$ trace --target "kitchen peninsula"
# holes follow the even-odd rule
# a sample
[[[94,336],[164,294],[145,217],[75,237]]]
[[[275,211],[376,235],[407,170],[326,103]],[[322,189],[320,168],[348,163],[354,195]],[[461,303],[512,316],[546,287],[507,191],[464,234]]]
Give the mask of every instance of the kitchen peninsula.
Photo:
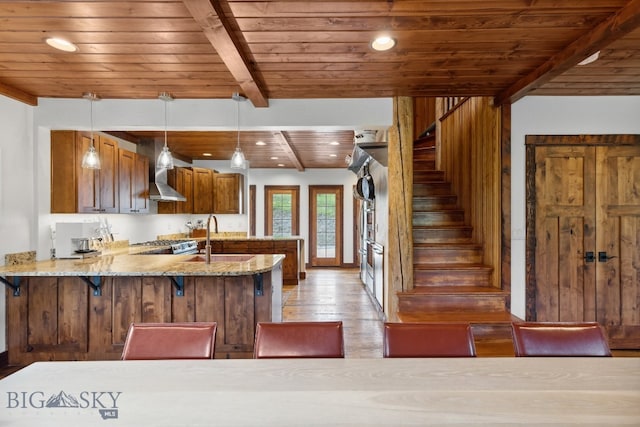
[[[298,285],[300,279],[304,279],[306,275],[305,270],[305,261],[304,242],[303,238],[294,236],[286,237],[272,237],[270,236],[258,237],[253,236],[247,237],[245,233],[211,233],[211,249],[212,253],[223,254],[285,254],[285,258],[282,265],[283,273],[283,285]],[[199,246],[200,250],[204,250],[205,241],[204,234],[204,230],[193,230],[192,237],[199,242]]]
[[[123,251],[105,252],[100,256],[82,259],[49,260],[0,268],[0,274],[7,282],[7,333],[9,365],[22,365],[44,360],[106,360],[119,359],[130,322],[164,322],[215,321],[219,324],[216,339],[216,358],[244,358],[252,356],[255,325],[260,321],[281,321],[283,255],[246,254],[242,255],[213,255],[210,264],[205,264],[203,255],[137,255],[143,248],[131,247]]]

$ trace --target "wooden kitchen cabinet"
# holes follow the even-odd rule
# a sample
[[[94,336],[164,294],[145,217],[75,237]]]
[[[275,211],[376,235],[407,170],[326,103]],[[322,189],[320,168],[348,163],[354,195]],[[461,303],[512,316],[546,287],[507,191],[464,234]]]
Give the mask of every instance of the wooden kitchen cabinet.
[[[210,169],[193,167],[192,169],[193,173],[193,213],[198,214],[208,214],[213,213],[213,200],[214,196],[213,189],[213,177],[214,171]]]
[[[182,202],[158,202],[158,214],[194,213],[194,191],[193,172],[191,168],[178,167],[174,167],[174,169],[167,170],[167,183],[179,193],[186,197],[186,201]]]
[[[119,209],[120,213],[149,213],[149,162],[148,158],[127,150],[120,149],[118,166],[119,174]]]
[[[298,280],[298,241],[294,240],[283,240],[281,241],[277,240],[273,242],[273,253],[278,254],[285,254],[285,259],[282,264],[283,282],[288,284],[293,283],[297,284]]]
[[[118,143],[101,135],[94,134],[94,146],[100,157],[102,169],[96,170],[81,168],[82,157],[91,144],[91,134],[87,132],[73,131],[51,131],[51,213],[118,213],[119,207]]]
[[[272,321],[272,274],[263,274],[262,279],[263,293],[257,296],[253,276],[184,276],[184,296],[176,296],[175,286],[168,276],[121,276],[100,278],[101,295],[97,297],[80,277],[26,277],[21,280],[21,295],[14,298],[7,290],[7,341],[9,365],[23,366],[38,361],[63,360],[115,360],[120,358],[130,322],[217,322],[215,358],[252,358],[256,323]]]
[[[216,250],[211,249],[213,253],[234,254],[284,254],[285,258],[282,264],[282,270],[283,284],[288,285],[298,285],[299,275],[299,243],[300,241],[296,239],[279,239],[275,240],[269,239],[263,240],[262,239],[250,239],[216,240],[214,241],[222,247],[216,246]]]
[[[220,214],[242,214],[244,210],[244,177],[242,174],[230,173],[213,173],[214,182],[213,186],[215,195],[214,200],[213,212]]]

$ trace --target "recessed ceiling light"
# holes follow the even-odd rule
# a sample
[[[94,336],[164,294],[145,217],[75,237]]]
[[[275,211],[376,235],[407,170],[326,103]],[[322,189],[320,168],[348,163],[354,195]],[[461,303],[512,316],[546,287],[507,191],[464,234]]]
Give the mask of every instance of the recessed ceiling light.
[[[254,144],[261,146],[268,145],[263,141],[258,141]]]
[[[384,51],[388,50],[392,48],[396,45],[396,40],[388,35],[384,35],[378,37],[372,41],[371,46],[374,50],[379,51]]]
[[[284,167],[285,165],[281,163],[276,166],[280,167]]]
[[[48,45],[56,49],[67,52],[75,52],[79,50],[78,46],[64,39],[55,37],[51,37],[44,40]]]
[[[328,144],[330,145],[335,145],[333,146],[339,145],[341,144],[337,141],[333,141]]]
[[[337,154],[330,154],[330,157],[337,157]]]
[[[279,158],[277,156],[273,156],[269,158],[272,160],[276,160]]]
[[[599,57],[600,51],[598,51],[586,58],[582,61],[577,64],[577,65],[584,66],[582,65],[587,65],[596,61]]]
[[[210,153],[203,153],[203,156],[207,157],[211,157],[213,155]]]

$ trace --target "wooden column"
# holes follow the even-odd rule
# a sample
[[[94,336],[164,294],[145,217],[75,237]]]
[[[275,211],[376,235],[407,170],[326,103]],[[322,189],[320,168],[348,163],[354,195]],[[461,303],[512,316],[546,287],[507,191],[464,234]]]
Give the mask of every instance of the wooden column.
[[[394,125],[390,128],[388,150],[388,175],[389,197],[388,202],[389,216],[388,245],[387,292],[384,310],[389,321],[397,321],[398,301],[397,292],[410,290],[413,286],[413,249],[412,226],[413,168],[413,99],[409,97],[396,97],[394,101]]]

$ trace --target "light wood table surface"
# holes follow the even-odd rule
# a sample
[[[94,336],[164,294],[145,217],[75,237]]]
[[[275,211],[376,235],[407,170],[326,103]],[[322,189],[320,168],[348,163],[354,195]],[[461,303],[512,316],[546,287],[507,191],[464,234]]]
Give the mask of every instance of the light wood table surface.
[[[495,425],[640,425],[640,358],[476,358],[472,359],[321,359],[263,360],[146,361],[37,362],[0,381],[0,426],[300,426]],[[45,407],[47,401],[57,399],[67,407]]]

